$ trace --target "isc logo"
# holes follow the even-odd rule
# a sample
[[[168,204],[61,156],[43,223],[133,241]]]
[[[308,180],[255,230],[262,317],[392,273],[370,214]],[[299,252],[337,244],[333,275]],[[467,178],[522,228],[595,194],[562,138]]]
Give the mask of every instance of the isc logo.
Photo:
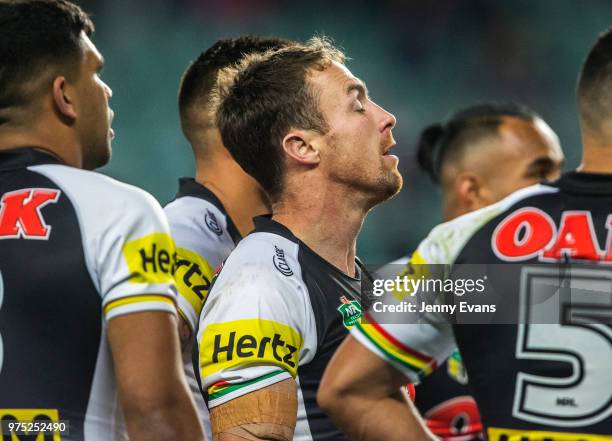
[[[220,358],[230,361],[235,357],[240,358],[252,358],[265,359],[272,355],[276,361],[283,363],[292,368],[296,365],[293,357],[298,348],[289,344],[283,340],[281,335],[276,333],[271,337],[263,336],[259,338],[249,334],[243,335],[238,338],[236,331],[232,331],[225,339],[223,334],[216,334],[214,337],[214,343],[212,359],[213,363],[218,363]]]
[[[46,224],[42,215],[41,210],[45,205],[57,202],[61,192],[58,190],[42,188],[30,188],[11,192],[5,193],[0,200],[0,239],[19,238],[29,239],[48,240],[52,227]]]

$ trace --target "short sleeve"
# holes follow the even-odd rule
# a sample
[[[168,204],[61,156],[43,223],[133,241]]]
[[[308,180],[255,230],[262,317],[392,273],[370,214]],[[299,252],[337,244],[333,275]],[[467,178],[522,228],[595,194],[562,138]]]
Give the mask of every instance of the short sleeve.
[[[174,265],[175,252],[167,221],[160,205],[151,195],[140,189],[97,173],[59,165],[32,166],[32,169],[54,181],[70,199],[78,218],[85,261],[93,283],[101,297],[104,316],[107,320],[125,314],[147,311],[161,311],[176,314],[176,290],[172,276]]]
[[[196,330],[201,309],[207,298],[216,269],[229,254],[234,247],[233,241],[224,228],[212,231],[205,223],[206,216],[214,216],[216,226],[221,227],[217,222],[225,222],[224,216],[218,209],[202,199],[191,197],[182,197],[168,204],[165,208],[177,252],[176,269],[174,276],[178,292],[177,303],[179,312],[189,325],[192,331]]]
[[[132,196],[131,206],[129,210],[124,211],[121,222],[108,226],[106,233],[99,238],[98,251],[95,256],[97,273],[100,283],[104,314],[107,320],[117,316],[134,312],[149,311],[164,311],[176,314],[176,289],[174,285],[173,274],[176,255],[173,241],[170,235],[169,227],[159,204],[150,196],[142,194]]]
[[[420,323],[410,324],[387,324],[377,323],[372,320],[365,320],[351,329],[351,334],[354,338],[368,349],[392,365],[406,376],[410,382],[417,383],[424,377],[432,373],[456,348],[451,325],[445,322]]]
[[[352,336],[364,346],[394,366],[415,384],[431,373],[446,360],[456,347],[452,326],[445,314],[414,312],[405,311],[401,323],[384,323],[384,315],[366,313],[364,319],[351,330]],[[424,240],[399,272],[398,276],[419,279],[432,277],[432,274],[440,274],[439,269],[433,270],[432,265],[444,262],[445,258],[441,256],[436,245],[430,238]],[[418,301],[421,295],[418,291],[392,291],[386,298],[388,302],[400,302],[407,301],[415,303],[417,312],[419,308]],[[400,266],[389,265],[394,269]]]
[[[312,310],[306,300],[305,287],[294,278],[286,276],[264,264],[233,261],[231,256],[215,282],[202,312],[198,337],[199,351],[199,364],[203,387],[208,394],[210,408],[235,398],[283,380],[296,377],[298,363],[314,350]]]

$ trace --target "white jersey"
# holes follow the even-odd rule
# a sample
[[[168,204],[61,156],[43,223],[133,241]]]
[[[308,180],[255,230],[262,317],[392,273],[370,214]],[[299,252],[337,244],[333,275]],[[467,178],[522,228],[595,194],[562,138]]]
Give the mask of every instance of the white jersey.
[[[298,409],[294,440],[342,440],[346,439],[317,405],[316,392],[327,363],[361,313],[360,302],[362,280],[368,280],[367,274],[358,261],[356,277],[349,277],[319,256],[298,239],[283,225],[265,217],[257,217],[255,221],[255,231],[244,238],[227,260],[215,281],[201,315],[197,340],[199,347],[199,366],[203,389],[207,393],[209,407],[215,407],[254,391],[281,381],[294,378],[298,385]]]
[[[175,199],[164,208],[177,249],[175,280],[178,288],[178,307],[180,313],[195,335],[201,309],[207,297],[210,286],[216,270],[230,254],[240,239],[240,235],[219,199],[208,189],[191,178],[181,178],[179,182],[179,191]],[[195,376],[191,352],[187,352],[183,355],[185,373],[207,436],[211,439],[208,411]]]
[[[33,148],[0,152],[0,420],[4,423],[12,421],[68,422],[68,431],[56,435],[52,439],[66,441],[113,441],[127,438],[106,331],[107,323],[112,318],[136,312],[159,311],[176,314],[176,293],[172,278],[174,247],[162,209],[152,196],[143,191],[99,174],[60,165],[56,159]]]

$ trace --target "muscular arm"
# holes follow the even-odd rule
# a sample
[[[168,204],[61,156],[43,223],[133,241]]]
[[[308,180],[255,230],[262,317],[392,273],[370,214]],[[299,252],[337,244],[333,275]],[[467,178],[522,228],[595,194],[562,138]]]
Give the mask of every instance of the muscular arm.
[[[215,407],[210,412],[213,436],[213,441],[238,441],[251,440],[292,441],[294,433],[297,415],[297,385],[294,379],[288,379],[247,394]]]
[[[113,358],[121,402],[131,441],[149,440],[154,439],[159,441],[168,440],[201,441],[204,437],[193,402],[188,392],[181,364],[176,318],[169,313],[152,311],[123,315],[110,319],[108,323],[108,336]]]
[[[318,404],[330,417],[334,423],[354,441],[373,441],[377,440],[396,441],[404,440],[425,441],[432,441],[436,439],[426,428],[414,406],[399,393],[400,387],[406,383],[406,378],[397,370],[357,342],[353,337],[349,336],[338,349],[327,368],[319,388],[317,396]]]

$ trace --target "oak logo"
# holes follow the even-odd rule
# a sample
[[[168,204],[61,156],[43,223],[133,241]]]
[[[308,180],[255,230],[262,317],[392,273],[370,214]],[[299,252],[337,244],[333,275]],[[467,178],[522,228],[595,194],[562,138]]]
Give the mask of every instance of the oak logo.
[[[604,249],[600,248],[593,223],[591,213],[587,211],[566,211],[562,213],[560,224],[558,228],[547,213],[534,207],[528,207],[512,213],[503,220],[496,228],[492,236],[491,247],[499,259],[506,261],[522,261],[534,258],[546,262],[554,262],[562,260],[566,257],[582,260],[612,262],[612,251],[610,246],[612,241],[612,215],[606,220],[605,227],[608,231],[608,237]]]
[[[275,251],[275,255],[273,257],[273,261],[274,265],[279,272],[284,275],[288,277],[292,276],[294,274],[292,270],[288,264],[286,260],[284,251],[276,246],[274,246]]]
[[[236,338],[237,332],[232,330],[226,340],[222,334],[215,334],[214,341],[213,354],[212,359],[213,363],[218,363],[221,356],[228,361],[233,360],[234,356],[238,358],[252,358],[265,359],[267,350],[273,356],[276,361],[283,363],[294,369],[296,364],[293,358],[298,348],[289,344],[283,340],[281,334],[275,333],[272,337],[266,336],[258,338],[252,335],[247,334]]]
[[[0,201],[0,239],[18,238],[44,240],[48,240],[51,230],[51,226],[46,224],[42,215],[41,209],[48,204],[57,202],[61,193],[59,190],[40,188],[30,188],[11,192],[5,193]]]

